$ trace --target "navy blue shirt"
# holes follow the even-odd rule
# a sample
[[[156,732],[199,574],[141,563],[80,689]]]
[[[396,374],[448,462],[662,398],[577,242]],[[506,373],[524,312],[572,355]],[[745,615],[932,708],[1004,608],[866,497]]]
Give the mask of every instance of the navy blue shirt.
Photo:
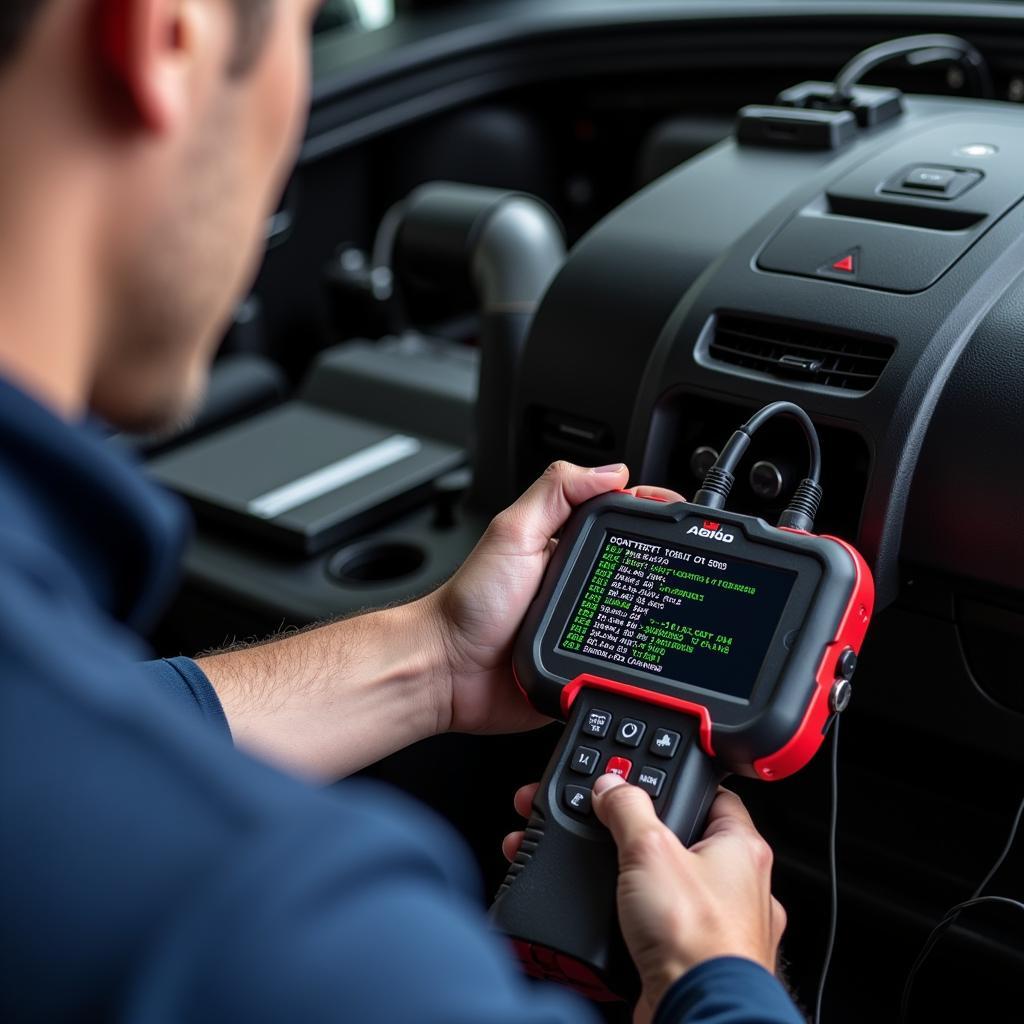
[[[486,927],[475,870],[462,843],[439,818],[390,789],[355,781],[328,792],[305,785],[236,751],[215,692],[194,661],[143,662],[148,654],[138,637],[157,614],[174,582],[187,523],[177,503],[150,486],[132,466],[88,430],[68,425],[0,380],[0,1003],[4,1021],[261,1022],[373,1021],[400,1024],[554,1024],[595,1020],[591,1007],[568,992],[524,981],[501,940]],[[701,966],[677,983],[660,1008],[658,1020],[711,1024],[795,1024],[800,1018],[774,977],[750,962],[723,958]]]

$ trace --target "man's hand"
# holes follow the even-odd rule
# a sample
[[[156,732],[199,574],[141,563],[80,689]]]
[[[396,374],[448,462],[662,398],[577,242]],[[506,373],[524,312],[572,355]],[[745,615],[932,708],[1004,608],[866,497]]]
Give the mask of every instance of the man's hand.
[[[772,851],[756,829],[738,796],[722,789],[712,807],[704,837],[688,849],[658,819],[648,794],[608,773],[595,782],[593,806],[597,817],[609,828],[619,850],[618,911],[623,934],[644,985],[635,1018],[636,1024],[649,1022],[667,989],[697,963],[724,955],[751,959],[774,974],[780,941],[787,922],[784,909],[771,893]],[[527,818],[537,786],[520,788],[514,801],[517,811]],[[502,851],[512,860],[522,840],[521,831],[506,836]]]
[[[540,726],[544,722],[516,689],[511,672],[511,646],[553,550],[554,539],[575,506],[596,495],[625,486],[629,473],[623,464],[591,470],[557,462],[516,504],[495,518],[478,546],[457,574],[435,593],[412,603],[339,621],[262,644],[206,656],[199,663],[217,690],[237,745],[290,771],[325,780],[335,780],[440,731],[509,732]],[[681,501],[674,492],[638,487],[637,492]]]
[[[622,463],[591,470],[560,462],[553,464],[518,501],[495,518],[473,553],[452,579],[427,600],[435,609],[451,672],[449,692],[440,698],[439,729],[473,733],[512,732],[537,727],[546,721],[528,705],[514,684],[511,671],[511,646],[529,605],[535,596],[554,547],[554,537],[578,505],[594,496],[625,487],[629,472]],[[651,487],[632,488],[640,496],[656,496],[672,501],[684,500],[678,493]]]
[[[642,1021],[653,1015],[665,991],[689,969],[706,960],[722,956],[737,956],[753,960],[774,974],[779,946],[786,923],[785,911],[771,893],[772,850],[755,828],[739,796],[722,789],[712,806],[704,837],[688,850],[658,818],[649,795],[615,775],[604,775],[595,783],[593,807],[598,818],[610,829],[619,851],[618,909],[622,931],[644,986],[636,1020]]]

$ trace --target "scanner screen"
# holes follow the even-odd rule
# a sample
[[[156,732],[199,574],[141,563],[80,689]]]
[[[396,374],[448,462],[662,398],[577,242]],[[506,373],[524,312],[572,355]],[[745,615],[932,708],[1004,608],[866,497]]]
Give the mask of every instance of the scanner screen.
[[[726,543],[714,542],[703,549],[609,530],[559,643],[560,651],[622,666],[721,695],[749,699],[797,575],[792,571],[731,556]]]

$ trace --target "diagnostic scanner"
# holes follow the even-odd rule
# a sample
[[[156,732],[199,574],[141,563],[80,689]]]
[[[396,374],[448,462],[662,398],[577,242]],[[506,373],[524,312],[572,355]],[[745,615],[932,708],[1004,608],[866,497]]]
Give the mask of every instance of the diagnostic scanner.
[[[687,846],[701,836],[719,782],[730,772],[774,782],[800,770],[818,750],[833,718],[847,705],[855,663],[873,610],[874,588],[869,568],[854,547],[840,539],[723,510],[734,467],[757,425],[776,413],[795,415],[813,432],[802,409],[775,402],[736,433],[693,502],[669,503],[617,491],[582,504],[568,522],[514,647],[514,670],[521,689],[537,710],[568,723],[538,789],[524,841],[496,898],[491,918],[510,937],[529,974],[566,983],[597,1001],[635,996],[639,984],[619,931],[615,908],[618,851],[591,809],[591,788],[599,774],[613,772],[648,792],[661,819]],[[812,456],[812,471],[781,520],[810,526],[818,504],[817,459]]]

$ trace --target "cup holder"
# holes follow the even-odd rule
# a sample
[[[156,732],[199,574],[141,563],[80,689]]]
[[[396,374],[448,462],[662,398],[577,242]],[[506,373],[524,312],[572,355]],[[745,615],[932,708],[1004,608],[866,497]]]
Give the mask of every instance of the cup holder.
[[[401,541],[373,541],[350,546],[336,553],[328,562],[327,573],[333,580],[345,584],[367,585],[389,583],[414,575],[423,567],[427,558],[425,550],[417,544]]]

